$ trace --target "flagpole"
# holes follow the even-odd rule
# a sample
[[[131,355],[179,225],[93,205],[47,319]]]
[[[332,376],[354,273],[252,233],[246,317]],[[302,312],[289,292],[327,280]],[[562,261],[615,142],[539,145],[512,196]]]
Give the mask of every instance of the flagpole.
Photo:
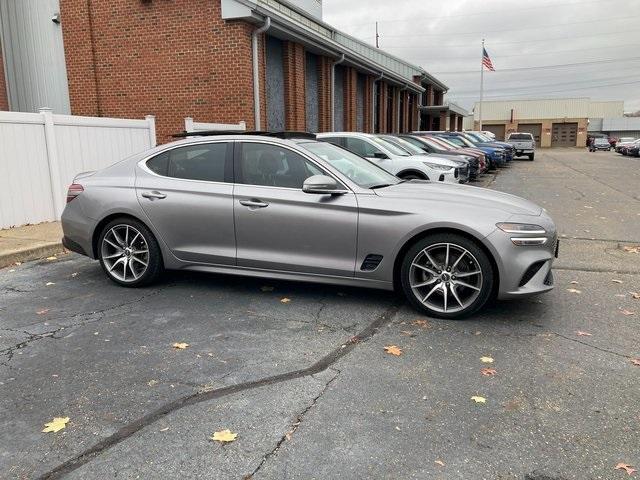
[[[479,126],[478,130],[482,132],[482,110],[483,94],[484,72],[484,65],[483,61],[484,55],[484,45],[485,41],[483,37],[482,41],[481,64],[480,87],[480,92],[479,109],[478,107],[479,113]]]

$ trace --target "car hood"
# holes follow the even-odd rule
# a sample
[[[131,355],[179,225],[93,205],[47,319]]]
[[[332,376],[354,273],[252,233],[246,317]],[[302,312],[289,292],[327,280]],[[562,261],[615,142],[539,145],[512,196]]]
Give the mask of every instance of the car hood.
[[[410,201],[428,201],[467,204],[470,208],[470,215],[473,215],[473,210],[479,207],[484,207],[498,209],[510,214],[525,215],[540,215],[542,211],[541,207],[530,201],[513,195],[479,187],[454,184],[447,184],[438,182],[410,181],[375,190],[376,195],[388,198],[401,198]]]

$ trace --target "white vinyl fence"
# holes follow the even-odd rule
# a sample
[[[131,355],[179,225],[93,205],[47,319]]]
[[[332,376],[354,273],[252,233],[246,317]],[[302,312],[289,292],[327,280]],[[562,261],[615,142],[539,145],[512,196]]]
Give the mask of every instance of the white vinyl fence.
[[[246,131],[246,122],[242,121],[237,124],[208,123],[203,123],[195,122],[190,116],[185,119],[185,132],[192,132],[217,130]]]
[[[143,120],[136,120],[74,116],[53,114],[50,109],[41,109],[40,113],[0,112],[0,228],[4,228],[55,220],[59,219],[65,204],[66,189],[77,173],[103,168],[156,145],[155,118],[149,115]]]

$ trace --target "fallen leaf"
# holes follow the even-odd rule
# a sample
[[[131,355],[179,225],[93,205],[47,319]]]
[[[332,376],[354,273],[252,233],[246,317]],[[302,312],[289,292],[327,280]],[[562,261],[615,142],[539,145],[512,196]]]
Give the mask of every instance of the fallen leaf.
[[[570,281],[569,284],[579,284],[579,282],[574,280],[572,281]]]
[[[169,427],[165,427],[165,428],[160,429],[160,432],[164,432],[169,430]]]
[[[640,299],[640,292],[629,292],[630,295],[635,299]]]
[[[634,472],[638,471],[635,469],[631,467],[633,466],[628,464],[622,463],[618,463],[614,468],[614,469],[619,470],[624,470],[630,477]]]
[[[624,246],[623,249],[625,251],[631,253],[640,253],[640,246]]]
[[[611,280],[613,283],[622,284],[623,282],[623,281],[618,279],[613,279]]]
[[[262,286],[261,289],[261,291],[266,292],[270,292],[274,291],[274,287],[272,286]]]
[[[182,342],[182,343],[177,342],[172,344],[173,348],[178,349],[185,349],[190,346],[188,345],[190,344],[186,343]]]
[[[43,309],[36,312],[37,315],[42,315],[46,314],[49,310],[50,309]]]
[[[471,399],[472,400],[476,403],[480,403],[485,404],[486,402],[486,398],[481,396],[472,396]]]
[[[428,322],[427,320],[417,319],[412,322],[412,325],[417,326],[424,327],[424,328],[428,327]]]
[[[622,309],[624,310],[621,310],[621,313],[626,316],[631,316],[636,314],[634,313],[636,312],[632,311],[626,309]]]
[[[391,346],[385,346],[384,349],[386,353],[393,355],[398,356],[402,355],[402,351],[400,347],[393,345],[389,345]]]
[[[414,332],[410,331],[400,331],[400,334],[406,336],[414,337],[417,335]]]
[[[435,460],[434,463],[440,466],[444,467],[445,465],[445,463],[443,461],[439,460]]]
[[[575,333],[579,336],[592,336],[592,334],[584,331],[578,331]]]
[[[15,272],[15,269],[11,269],[7,272],[11,273]]]
[[[484,368],[482,369],[481,370],[481,374],[484,376],[492,376],[496,374],[498,372],[494,369],[490,368]]]
[[[581,290],[576,289],[572,288],[570,288],[566,290],[570,293],[582,294]]]
[[[147,383],[149,387],[150,386],[153,386],[157,384],[158,382],[159,381],[153,379],[151,380]]]
[[[45,428],[41,431],[44,433],[53,432],[57,432],[65,428],[70,419],[69,417],[55,417],[51,422],[45,423]]]
[[[483,363],[493,363],[494,361],[494,359],[492,357],[484,356],[480,358],[480,361]]]
[[[14,264],[14,265],[19,266],[23,263],[22,262],[16,261]]]
[[[237,434],[233,433],[229,430],[227,429],[225,430],[214,432],[214,433],[212,437],[210,437],[210,440],[221,442],[221,443],[232,442],[236,440]]]
[[[640,358],[635,358],[630,360],[633,365],[640,366]]]
[[[623,294],[616,294],[615,297],[621,298],[625,298],[627,296]]]
[[[55,256],[49,256],[51,257],[47,257],[46,260],[51,261],[57,260],[57,257]]]
[[[291,299],[290,299],[286,297],[282,298],[280,300],[281,303],[286,304],[291,302]]]
[[[47,286],[55,285],[55,283],[53,282],[47,282],[46,285]]]

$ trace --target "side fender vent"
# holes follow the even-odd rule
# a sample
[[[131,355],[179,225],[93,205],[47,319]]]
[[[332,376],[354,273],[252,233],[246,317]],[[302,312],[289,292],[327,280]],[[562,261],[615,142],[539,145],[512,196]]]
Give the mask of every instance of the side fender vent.
[[[368,254],[364,260],[361,266],[361,271],[371,271],[376,269],[382,261],[383,257],[382,255],[374,254]]]

